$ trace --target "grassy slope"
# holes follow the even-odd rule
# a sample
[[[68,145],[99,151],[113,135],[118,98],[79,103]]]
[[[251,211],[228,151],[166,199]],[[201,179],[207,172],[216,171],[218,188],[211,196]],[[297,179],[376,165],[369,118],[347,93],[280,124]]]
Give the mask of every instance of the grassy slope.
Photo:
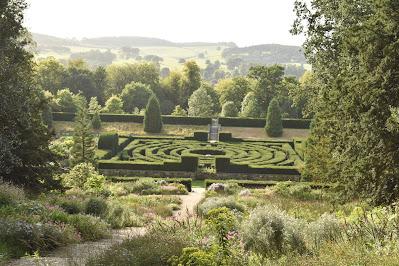
[[[149,135],[144,132],[142,124],[136,123],[108,123],[102,122],[102,131],[116,131],[122,134],[126,134]],[[266,134],[264,128],[252,128],[230,127],[223,127],[222,130],[225,131],[232,132],[234,137],[245,138],[249,138],[260,139],[269,138]],[[185,136],[192,135],[194,131],[208,130],[208,126],[198,126],[176,125],[164,125],[164,131],[160,134],[150,134],[153,135],[170,135]],[[283,136],[275,139],[282,139],[305,138],[309,135],[309,130],[305,129],[284,129]],[[73,132],[73,122],[63,122],[55,121],[54,124],[55,131],[58,133],[69,133]]]
[[[221,54],[223,49],[227,46],[219,46],[222,48],[219,50],[217,49],[218,45],[212,46],[203,46],[181,47],[168,47],[152,46],[136,47],[140,49],[140,56],[153,55],[161,56],[164,60],[160,63],[161,67],[167,67],[171,69],[180,69],[184,65],[178,62],[181,58],[187,60],[195,60],[199,64],[201,68],[205,68],[205,61],[209,60],[213,62],[217,60],[223,61]],[[41,52],[35,56],[38,58],[44,58],[51,56],[60,59],[68,60],[70,56],[70,53],[63,53],[51,52],[45,51],[47,52]],[[108,49],[92,47],[72,46],[64,46],[70,48],[72,53],[86,52],[92,50],[99,50],[104,52]],[[118,56],[114,62],[122,62],[127,61],[120,56],[118,48],[109,50],[116,55]],[[205,58],[201,59],[197,57],[199,53],[204,53]],[[131,59],[128,61],[134,62],[135,60]]]

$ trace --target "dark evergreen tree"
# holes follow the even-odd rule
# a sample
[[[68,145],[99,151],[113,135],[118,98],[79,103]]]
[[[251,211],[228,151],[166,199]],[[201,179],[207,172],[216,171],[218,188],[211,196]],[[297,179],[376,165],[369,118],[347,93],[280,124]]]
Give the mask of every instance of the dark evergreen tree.
[[[163,127],[161,114],[159,102],[155,95],[152,95],[150,98],[146,107],[144,118],[144,131],[147,132],[154,133],[158,133],[162,131],[162,127]]]
[[[24,10],[27,6],[25,0],[5,0],[0,2],[0,129],[0,178],[29,188],[33,190],[58,187],[58,182],[53,179],[54,172],[58,169],[55,157],[49,149],[50,135],[43,121],[42,116],[46,104],[41,96],[41,92],[34,86],[33,77],[33,56],[26,48],[30,43],[26,31],[23,26]]]
[[[267,135],[271,137],[278,137],[282,135],[283,130],[281,112],[277,99],[272,99],[272,100],[269,105],[267,113],[265,130],[266,130]]]
[[[75,120],[75,126],[73,140],[73,146],[71,152],[71,156],[70,161],[72,167],[80,163],[93,163],[95,154],[95,144],[94,137],[91,131],[92,125],[88,112],[87,106],[87,102],[84,100],[79,103],[78,108]]]
[[[303,33],[307,36],[304,46],[308,61],[312,64],[312,73],[317,89],[312,97],[310,109],[315,113],[315,122],[308,145],[305,167],[303,174],[316,180],[340,183],[345,189],[347,196],[362,197],[376,204],[387,204],[399,200],[399,132],[390,130],[387,125],[392,116],[391,109],[399,107],[399,68],[398,21],[399,0],[364,0],[360,1],[342,0],[332,1],[324,0],[296,1],[297,20],[294,25],[293,33]]]

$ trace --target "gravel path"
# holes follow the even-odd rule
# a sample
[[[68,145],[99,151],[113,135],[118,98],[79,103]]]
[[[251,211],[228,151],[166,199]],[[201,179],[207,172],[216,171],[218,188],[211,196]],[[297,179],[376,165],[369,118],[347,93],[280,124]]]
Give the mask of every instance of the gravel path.
[[[124,240],[145,233],[145,228],[141,227],[137,228],[126,228],[118,230],[112,230],[112,237],[108,239],[104,239],[96,242],[87,242],[65,246],[57,249],[43,257],[37,258],[22,258],[11,262],[9,266],[56,266],[83,265],[90,258],[99,254],[108,249],[115,244],[121,243]],[[174,212],[174,217],[178,219],[183,219],[192,215],[195,214],[195,206],[204,198],[205,188],[193,188],[193,191],[186,195],[179,196],[182,200],[181,210]]]
[[[23,258],[13,261],[8,265],[13,266],[57,266],[80,265],[84,265],[89,258],[95,256],[108,249],[113,245],[121,242],[126,239],[137,235],[144,234],[145,228],[140,227],[136,228],[126,228],[118,230],[112,230],[112,237],[108,239],[104,239],[100,241],[92,242],[87,242],[65,246],[57,249],[43,257],[37,258]]]
[[[191,192],[187,195],[183,195],[179,197],[182,199],[182,203],[181,208],[179,211],[175,211],[174,213],[174,217],[178,219],[182,219],[186,218],[195,214],[195,208],[200,201],[204,198],[205,194],[205,189],[203,188],[193,188],[192,192]]]

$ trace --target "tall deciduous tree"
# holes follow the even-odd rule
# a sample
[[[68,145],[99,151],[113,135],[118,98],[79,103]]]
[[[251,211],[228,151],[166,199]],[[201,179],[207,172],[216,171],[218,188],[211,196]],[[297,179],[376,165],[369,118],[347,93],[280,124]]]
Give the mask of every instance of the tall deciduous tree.
[[[208,95],[206,90],[200,88],[193,93],[189,99],[188,103],[189,107],[188,112],[189,116],[199,116],[208,117],[213,115],[214,114],[212,109],[212,99],[210,95]]]
[[[80,163],[94,163],[95,149],[95,143],[93,133],[91,132],[92,126],[91,120],[88,113],[87,105],[87,101],[83,101],[78,104],[78,109],[75,120],[75,124],[73,140],[73,145],[71,151],[71,156],[70,160],[72,167]]]
[[[106,99],[105,97],[105,93],[108,89],[109,88],[109,84],[106,69],[102,66],[98,66],[100,67],[97,67],[93,74],[93,76],[95,87],[97,92],[96,97],[97,95],[98,101],[102,104],[104,104]]]
[[[157,92],[159,85],[159,79],[160,75],[158,67],[151,63],[142,62],[134,64],[130,63],[118,64],[113,64],[107,67],[107,70],[109,86],[108,90],[106,92],[106,96],[109,97],[113,94],[120,94],[127,84],[134,82],[139,82],[148,85],[153,92]]]
[[[227,102],[232,101],[235,105],[238,110],[242,109],[241,108],[241,104],[244,98],[248,93],[251,89],[251,82],[247,78],[243,77],[235,77],[237,78],[220,80],[215,87],[215,90],[219,93],[220,97],[220,103],[223,104]]]
[[[147,132],[154,133],[158,133],[162,131],[162,127],[163,127],[161,114],[159,102],[155,95],[152,95],[148,101],[145,112],[144,117],[144,131]]]
[[[30,42],[26,31],[23,26],[23,12],[26,7],[25,0],[6,0],[0,2],[0,128],[0,178],[33,189],[42,189],[55,187],[57,183],[52,177],[57,165],[54,155],[49,151],[49,144],[50,136],[47,129],[42,120],[42,112],[46,102],[41,99],[39,90],[34,86],[32,55],[26,49]]]
[[[121,98],[123,102],[123,108],[126,113],[133,113],[134,109],[136,108],[141,109],[145,108],[148,102],[149,98],[153,95],[153,91],[151,90],[149,86],[142,83],[134,82],[131,83],[127,85],[126,85],[121,94]]]
[[[71,60],[68,65],[67,69],[67,73],[66,77],[64,81],[64,86],[70,89],[74,94],[82,93],[88,101],[92,97],[102,97],[101,92],[97,91],[96,85],[94,81],[94,76],[93,72],[89,70],[87,65],[85,61],[81,60]]]
[[[178,105],[182,104],[183,100],[183,77],[181,73],[180,72],[172,71],[167,77],[162,80],[162,87],[164,88],[166,96],[167,96],[169,100],[171,100],[174,105]]]
[[[38,85],[44,90],[50,91],[55,94],[59,90],[63,89],[65,79],[67,75],[65,67],[57,60],[53,56],[41,61],[37,65],[35,69],[35,78]]]
[[[183,73],[183,89],[181,106],[186,109],[188,105],[188,101],[189,97],[193,94],[193,92],[200,88],[201,84],[201,72],[199,67],[195,61],[189,61],[184,64]]]
[[[221,117],[237,117],[238,115],[238,110],[236,106],[233,101],[229,101],[225,103],[224,103],[222,107]]]
[[[104,107],[102,110],[102,112],[107,113],[112,113],[119,114],[123,113],[123,103],[121,99],[117,96],[116,95],[112,95],[106,102]]]
[[[259,102],[258,104],[257,99],[253,92],[249,92],[245,97],[241,105],[241,109],[240,116],[243,117],[259,117],[261,112]]]
[[[399,44],[398,39],[399,25],[398,18],[399,2],[395,0],[364,0],[360,1],[344,0],[335,1],[321,0],[312,0],[310,8],[305,1],[296,1],[297,18],[293,28],[294,33],[305,32],[307,38],[304,46],[308,61],[312,64],[313,76],[318,81],[317,101],[314,101],[315,120],[308,147],[305,176],[343,184],[349,195],[360,196],[370,199],[377,204],[394,202],[399,198],[399,132],[390,130],[387,125],[392,116],[391,108],[399,107]]]
[[[256,81],[253,91],[259,105],[260,110],[267,110],[268,106],[270,102],[278,93],[281,87],[284,74],[284,67],[277,65],[271,66],[255,66],[250,68],[249,71],[248,76]]]

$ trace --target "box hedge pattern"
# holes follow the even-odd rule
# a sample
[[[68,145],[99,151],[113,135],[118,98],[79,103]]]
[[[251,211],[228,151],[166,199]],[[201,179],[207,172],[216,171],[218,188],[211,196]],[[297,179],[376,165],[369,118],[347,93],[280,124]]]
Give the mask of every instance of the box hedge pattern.
[[[301,147],[299,140],[291,141],[254,141],[237,139],[226,137],[231,141],[222,141],[215,143],[210,143],[202,140],[202,135],[196,137],[201,140],[191,137],[184,138],[174,137],[166,137],[162,138],[156,137],[151,138],[147,137],[122,136],[123,141],[118,141],[124,145],[119,147],[119,151],[110,157],[108,154],[99,160],[99,169],[147,170],[162,171],[177,171],[196,172],[199,167],[214,167],[218,173],[237,173],[299,175],[300,169],[303,163],[302,158],[295,149],[295,146]]]

